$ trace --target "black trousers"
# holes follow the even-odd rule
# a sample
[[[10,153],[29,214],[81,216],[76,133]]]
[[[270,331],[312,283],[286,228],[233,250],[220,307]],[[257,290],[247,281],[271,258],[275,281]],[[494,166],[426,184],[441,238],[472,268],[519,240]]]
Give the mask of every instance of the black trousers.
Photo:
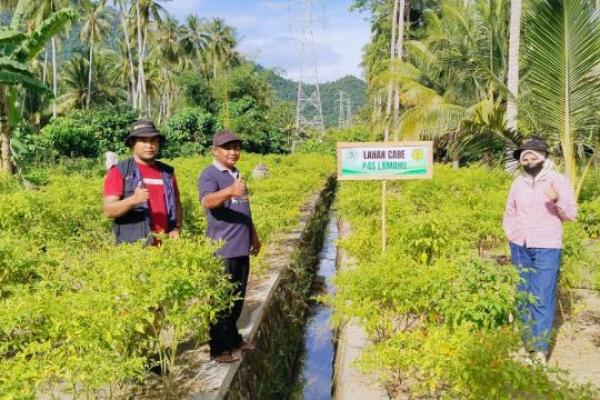
[[[209,331],[209,343],[211,356],[216,356],[239,347],[242,343],[242,338],[237,329],[236,323],[241,314],[245,295],[249,272],[249,256],[223,259],[224,271],[229,277],[230,281],[235,285],[234,294],[239,299],[234,302],[233,306],[219,313],[215,322],[211,327]]]

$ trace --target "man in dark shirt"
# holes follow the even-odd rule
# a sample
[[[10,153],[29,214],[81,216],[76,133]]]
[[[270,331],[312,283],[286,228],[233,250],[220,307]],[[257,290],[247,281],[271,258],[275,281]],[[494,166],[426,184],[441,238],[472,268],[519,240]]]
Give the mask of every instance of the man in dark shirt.
[[[201,204],[205,209],[208,221],[207,236],[215,240],[222,240],[225,244],[216,252],[223,260],[225,271],[236,288],[235,295],[239,298],[230,309],[224,311],[217,316],[217,320],[210,330],[210,338],[209,342],[211,355],[217,362],[234,362],[240,358],[233,351],[240,349],[244,351],[254,350],[254,344],[243,340],[237,329],[236,323],[241,313],[249,272],[249,254],[259,254],[261,244],[254,226],[252,219],[246,185],[235,165],[240,157],[240,140],[234,133],[227,131],[220,131],[213,136],[213,163],[202,172],[199,179],[199,195]]]

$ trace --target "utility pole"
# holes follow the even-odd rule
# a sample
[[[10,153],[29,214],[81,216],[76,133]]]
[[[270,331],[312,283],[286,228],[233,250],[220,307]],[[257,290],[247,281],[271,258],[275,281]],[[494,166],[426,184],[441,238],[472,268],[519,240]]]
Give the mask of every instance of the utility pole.
[[[351,104],[351,99],[349,95],[343,90],[339,90],[339,99],[336,101],[339,102],[338,128],[345,128],[349,127],[352,119]]]
[[[302,4],[303,12],[301,18],[301,41],[300,60],[301,64],[300,73],[300,77],[298,82],[295,135],[292,145],[292,152],[294,152],[296,146],[315,129],[319,134],[319,140],[322,139],[324,128],[321,103],[317,62],[314,46],[314,41],[312,29],[313,19],[311,3],[315,0],[302,0]]]

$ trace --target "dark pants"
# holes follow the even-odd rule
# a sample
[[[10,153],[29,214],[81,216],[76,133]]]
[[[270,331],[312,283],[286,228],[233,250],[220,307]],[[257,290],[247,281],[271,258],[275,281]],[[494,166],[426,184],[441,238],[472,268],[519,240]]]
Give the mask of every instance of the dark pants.
[[[210,337],[209,342],[211,356],[216,356],[239,347],[242,343],[242,338],[237,329],[236,323],[241,314],[245,295],[249,272],[249,256],[243,256],[223,260],[225,274],[228,274],[230,281],[235,285],[234,296],[238,298],[231,308],[222,311],[217,315],[217,319],[210,329],[209,333]]]

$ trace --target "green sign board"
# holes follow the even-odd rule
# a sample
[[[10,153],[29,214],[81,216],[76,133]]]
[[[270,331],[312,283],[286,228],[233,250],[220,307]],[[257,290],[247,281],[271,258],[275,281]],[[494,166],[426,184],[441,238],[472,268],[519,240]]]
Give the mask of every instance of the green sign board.
[[[371,180],[406,179],[432,179],[433,153],[432,142],[424,141],[422,142],[371,142],[359,143],[337,142],[338,180]]]

